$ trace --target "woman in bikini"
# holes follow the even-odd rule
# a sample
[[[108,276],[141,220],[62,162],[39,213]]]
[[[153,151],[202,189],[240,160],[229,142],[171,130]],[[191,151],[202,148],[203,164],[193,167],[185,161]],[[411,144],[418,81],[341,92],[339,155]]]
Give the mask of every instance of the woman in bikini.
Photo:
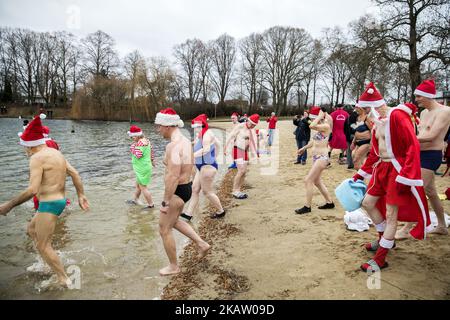
[[[306,203],[304,207],[294,210],[298,214],[303,214],[311,212],[311,208],[313,193],[313,187],[316,186],[326,201],[326,204],[318,207],[320,209],[331,209],[335,207],[328,191],[321,178],[322,171],[327,168],[329,162],[328,151],[328,140],[332,129],[331,122],[326,112],[321,111],[319,107],[313,107],[310,112],[310,118],[315,120],[310,124],[311,134],[311,141],[306,145],[298,150],[299,155],[303,154],[307,149],[312,148],[312,154],[313,164],[311,170],[305,178],[306,194]]]
[[[225,212],[218,197],[215,193],[214,188],[214,179],[218,169],[218,165],[216,161],[216,152],[218,144],[218,141],[211,130],[208,130],[207,115],[202,114],[192,120],[192,126],[196,135],[194,142],[194,153],[195,163],[197,170],[193,181],[192,194],[188,209],[180,215],[182,217],[188,221],[190,221],[194,212],[198,206],[200,194],[200,190],[204,194],[217,210],[217,212],[212,215],[211,218],[220,218],[224,216]]]
[[[352,155],[355,170],[359,170],[361,166],[364,162],[370,150],[371,133],[372,125],[364,109],[357,106],[355,110],[358,114],[357,121],[355,125],[355,133],[354,138],[351,145]]]

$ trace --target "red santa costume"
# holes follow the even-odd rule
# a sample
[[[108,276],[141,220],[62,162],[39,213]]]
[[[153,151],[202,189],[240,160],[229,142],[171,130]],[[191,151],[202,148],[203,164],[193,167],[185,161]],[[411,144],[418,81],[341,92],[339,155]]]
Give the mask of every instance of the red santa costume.
[[[53,148],[57,150],[59,150],[59,145],[53,139],[49,137],[50,130],[49,127],[45,126],[43,126],[43,133],[44,137],[46,140],[46,145],[51,148]]]
[[[409,232],[415,239],[425,239],[427,231],[431,230],[428,207],[421,177],[420,160],[420,146],[415,134],[411,116],[416,109],[415,105],[407,103],[391,109],[386,119],[377,121],[385,121],[385,140],[386,148],[390,161],[380,159],[378,141],[376,137],[377,123],[372,131],[372,147],[368,157],[359,171],[358,175],[370,180],[367,193],[370,195],[380,197],[376,205],[382,216],[386,219],[386,204],[398,205],[398,221],[411,222],[417,222],[417,225]],[[366,249],[370,251],[377,251],[374,259],[362,265],[361,269],[366,270],[374,266],[373,261],[381,268],[387,266],[385,259],[389,249],[393,248],[394,240],[388,240],[382,237],[386,223],[376,226],[379,236],[379,240],[366,245]],[[386,103],[371,82],[357,104],[366,107],[379,107]]]
[[[347,149],[347,142],[344,130],[345,123],[349,115],[344,109],[338,109],[330,114],[333,120],[332,136],[331,140],[329,144],[332,149]]]

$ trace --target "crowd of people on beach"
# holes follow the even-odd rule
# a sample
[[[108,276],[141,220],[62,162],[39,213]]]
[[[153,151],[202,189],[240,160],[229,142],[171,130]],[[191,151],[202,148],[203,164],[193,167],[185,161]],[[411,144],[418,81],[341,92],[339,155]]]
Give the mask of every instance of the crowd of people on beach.
[[[377,239],[365,245],[367,251],[375,252],[374,257],[361,265],[362,271],[379,270],[388,266],[386,259],[389,250],[395,247],[395,240],[411,238],[424,240],[428,233],[448,235],[443,206],[435,186],[435,173],[442,163],[444,146],[447,140],[446,158],[450,158],[448,145],[450,118],[450,108],[435,101],[436,89],[433,80],[424,80],[415,91],[416,102],[423,110],[418,118],[418,106],[406,102],[390,108],[373,83],[369,83],[352,110],[347,111],[339,104],[331,114],[324,108],[313,106],[301,116],[295,116],[293,120],[297,152],[296,164],[306,165],[309,155],[313,164],[304,179],[306,195],[303,207],[294,211],[300,215],[311,213],[314,187],[319,190],[326,202],[317,209],[324,210],[335,208],[335,204],[322,178],[326,169],[332,170],[331,161],[333,150],[339,150],[338,164],[357,171],[350,175],[354,181],[367,181],[367,191],[361,205],[373,222],[378,233]],[[163,199],[159,207],[159,232],[170,264],[159,271],[160,275],[165,276],[179,273],[173,228],[191,239],[198,249],[198,259],[204,258],[212,246],[200,237],[190,222],[199,204],[200,194],[204,195],[216,210],[209,218],[218,219],[225,217],[226,211],[214,189],[214,181],[218,171],[218,154],[221,149],[220,141],[209,127],[207,114],[200,114],[190,123],[194,131],[193,142],[180,131],[185,124],[173,108],[166,108],[157,113],[155,120],[156,131],[168,141],[162,162],[165,166]],[[68,203],[65,194],[66,175],[71,177],[77,192],[79,205],[84,210],[89,210],[89,205],[79,174],[63,156],[57,143],[49,137],[50,129],[42,124],[45,115],[41,114],[24,124],[19,140],[30,159],[30,186],[16,197],[0,206],[0,215],[6,215],[10,210],[34,197],[36,213],[29,224],[27,231],[43,259],[57,275],[60,286],[70,286],[70,281],[58,256],[52,247],[51,240],[58,218]],[[242,201],[249,197],[243,188],[251,159],[274,152],[272,148],[277,137],[277,118],[274,112],[266,119],[267,129],[257,129],[261,116],[257,114],[239,116],[236,112],[231,115],[232,128],[223,147],[223,155],[233,158],[229,168],[235,171],[231,196]],[[151,141],[138,126],[132,125],[129,130],[131,163],[135,176],[135,189],[133,198],[127,201],[131,205],[141,204],[139,198],[143,194],[146,209],[156,208],[148,187],[151,183],[155,157]],[[431,227],[427,197],[436,214],[439,225]],[[408,222],[403,228],[397,230],[398,221]]]

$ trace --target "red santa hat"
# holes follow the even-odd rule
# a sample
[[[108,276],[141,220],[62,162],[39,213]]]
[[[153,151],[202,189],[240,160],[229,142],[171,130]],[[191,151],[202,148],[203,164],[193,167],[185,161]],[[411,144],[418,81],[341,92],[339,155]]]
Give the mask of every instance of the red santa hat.
[[[260,117],[259,114],[254,114],[250,116],[247,121],[254,125],[257,125],[259,121]]]
[[[42,124],[40,116],[36,116],[27,126],[22,134],[19,134],[20,138],[20,145],[27,147],[34,147],[45,144],[46,138],[44,137]]]
[[[313,119],[317,118],[321,110],[321,108],[319,107],[314,106],[313,108],[312,106],[309,112],[309,118],[312,119]]]
[[[386,104],[386,103],[382,96],[376,88],[373,83],[374,82],[370,82],[367,86],[364,92],[359,98],[357,105],[360,107],[369,107],[376,108]]]
[[[155,124],[165,126],[183,127],[184,123],[176,112],[176,111],[171,108],[166,108],[157,113],[155,121]]]
[[[207,121],[208,119],[206,114],[200,114],[200,115],[193,119],[192,122],[191,127],[194,128],[202,128],[201,132],[199,133],[199,137],[202,137],[204,134],[208,129],[208,125]]]
[[[414,93],[417,97],[417,95],[422,96],[427,98],[431,98],[431,99],[436,97],[436,89],[434,80],[430,79],[431,80],[425,80],[415,89]]]
[[[402,110],[409,114],[413,118],[416,123],[416,124],[420,124],[420,120],[418,116],[417,115],[418,109],[416,105],[412,103],[405,103],[397,106],[397,108]]]
[[[132,125],[134,126],[131,126],[129,131],[128,132],[129,137],[133,137],[142,136],[143,134],[142,130],[138,126]]]
[[[206,114],[201,114],[192,120],[191,125],[192,128],[203,127],[208,125],[207,122],[208,118],[207,118]]]
[[[231,116],[232,117],[238,117],[238,113],[234,112],[233,112]]]
[[[46,138],[48,138],[50,131],[49,127],[48,126],[44,126],[42,127],[43,129],[43,136]]]

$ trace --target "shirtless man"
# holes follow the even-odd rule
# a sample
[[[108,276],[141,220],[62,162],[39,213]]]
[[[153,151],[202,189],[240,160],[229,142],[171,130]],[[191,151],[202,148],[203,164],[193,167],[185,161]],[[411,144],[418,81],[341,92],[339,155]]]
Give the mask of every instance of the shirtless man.
[[[160,276],[166,276],[179,273],[180,269],[177,262],[176,245],[172,232],[173,228],[191,239],[197,246],[199,253],[198,258],[201,259],[205,256],[210,248],[210,245],[200,238],[200,237],[188,223],[179,219],[181,213],[186,202],[190,200],[192,192],[192,182],[190,181],[194,163],[194,156],[191,143],[181,132],[178,128],[184,126],[183,122],[173,109],[167,108],[159,112],[156,117],[155,122],[158,132],[166,139],[170,140],[169,144],[166,146],[164,162],[166,167],[164,180],[165,184],[164,195],[160,210],[159,230],[167,256],[169,260],[169,265],[159,270]]]
[[[363,180],[365,178],[370,179],[366,195],[363,201],[362,205],[374,223],[379,235],[379,239],[365,245],[367,251],[376,251],[375,257],[360,266],[363,271],[372,270],[377,271],[388,266],[386,259],[388,253],[394,246],[394,239],[398,221],[418,221],[417,227],[410,234],[419,240],[425,237],[425,225],[429,223],[428,209],[423,188],[423,182],[420,178],[420,147],[415,135],[413,126],[410,117],[416,107],[411,104],[401,105],[394,109],[389,108],[373,84],[370,83],[360,98],[358,104],[362,107],[372,107],[372,114],[376,125],[372,137],[372,143],[371,152],[359,171],[353,178]]]
[[[234,127],[239,124],[239,117],[238,113],[234,112],[233,113],[231,116],[231,119],[233,126]],[[237,166],[235,161],[233,159],[233,163],[227,168],[232,169],[237,169]]]
[[[430,233],[444,235],[448,235],[448,230],[445,222],[444,209],[436,191],[435,182],[435,172],[440,166],[442,162],[442,151],[444,147],[444,138],[448,130],[450,122],[450,108],[438,103],[433,99],[436,94],[435,84],[433,80],[425,80],[419,85],[415,91],[416,100],[419,106],[425,109],[420,116],[420,123],[418,127],[419,132],[417,137],[420,143],[421,157],[421,172],[425,190],[432,207],[436,214],[438,221],[438,225]],[[412,226],[411,224],[406,224],[405,227],[399,230],[396,235],[397,239],[409,238],[408,233]]]
[[[29,224],[27,232],[32,239],[39,253],[43,259],[52,269],[57,275],[59,284],[64,287],[70,286],[71,282],[66,273],[60,259],[52,247],[51,242],[55,227],[59,216],[66,206],[65,189],[65,183],[67,174],[71,176],[77,192],[80,207],[84,210],[89,210],[89,204],[85,196],[81,179],[77,172],[68,162],[58,150],[48,147],[42,132],[41,118],[37,117],[30,122],[20,138],[20,144],[25,147],[26,153],[30,160],[30,176],[29,187],[18,196],[0,206],[0,214],[5,215],[13,208],[29,200],[36,195],[40,201],[37,212]]]
[[[257,155],[256,144],[255,139],[257,139],[253,130],[259,122],[259,114],[254,114],[248,118],[247,122],[235,125],[228,138],[224,148],[224,155],[227,155],[227,151],[230,144],[234,141],[233,153],[233,157],[237,165],[238,171],[234,179],[233,186],[233,190],[232,194],[235,199],[245,199],[249,196],[241,191],[244,182],[249,159],[248,150],[250,149],[253,153]]]

